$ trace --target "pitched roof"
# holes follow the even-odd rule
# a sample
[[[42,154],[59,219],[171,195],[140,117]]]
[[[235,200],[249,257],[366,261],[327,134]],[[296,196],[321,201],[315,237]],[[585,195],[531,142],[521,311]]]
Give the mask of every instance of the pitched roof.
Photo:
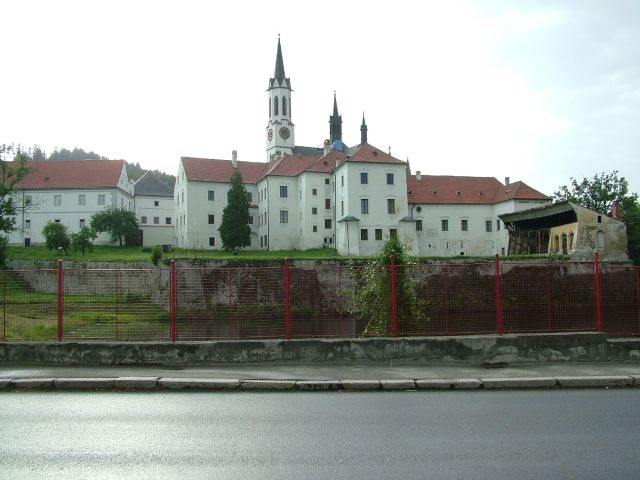
[[[406,164],[406,162],[402,161],[367,143],[349,149],[346,161],[351,162],[381,163],[402,164]]]
[[[186,175],[189,180],[196,181],[221,182],[229,182],[233,172],[232,161],[228,160],[211,159],[187,157],[181,157],[181,161]],[[237,165],[244,182],[248,184],[256,184],[262,173],[269,164],[262,162],[237,161]]]
[[[156,177],[153,173],[147,172],[135,183],[134,187],[135,195],[148,196],[173,197],[173,189],[165,182]]]
[[[60,161],[33,161],[29,162],[31,170],[16,186],[21,189],[59,189],[82,188],[102,188],[117,187],[124,165],[124,160],[64,160]]]
[[[550,198],[527,185],[523,182],[518,181],[505,186],[493,177],[443,176],[422,175],[419,181],[415,175],[407,175],[408,202],[412,204],[493,204],[512,199],[549,200]]]

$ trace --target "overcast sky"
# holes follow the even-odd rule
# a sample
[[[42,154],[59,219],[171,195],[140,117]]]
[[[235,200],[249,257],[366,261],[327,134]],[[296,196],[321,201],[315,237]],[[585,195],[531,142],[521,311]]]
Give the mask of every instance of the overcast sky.
[[[266,89],[274,70],[278,33],[281,37],[285,67],[293,87],[292,109],[297,145],[320,146],[328,136],[334,89],[343,121],[343,140],[348,146],[359,143],[359,128],[364,111],[369,129],[369,142],[401,159],[424,174],[488,176],[521,180],[547,194],[574,178],[616,169],[629,180],[633,191],[640,191],[640,2],[636,0],[600,1],[371,1],[363,2],[243,1],[223,2],[199,1],[20,1],[0,3],[2,62],[0,77],[0,143],[40,144],[49,154],[55,147],[80,148],[175,174],[180,155],[230,159],[233,148],[239,151],[239,160],[264,161],[268,107]]]

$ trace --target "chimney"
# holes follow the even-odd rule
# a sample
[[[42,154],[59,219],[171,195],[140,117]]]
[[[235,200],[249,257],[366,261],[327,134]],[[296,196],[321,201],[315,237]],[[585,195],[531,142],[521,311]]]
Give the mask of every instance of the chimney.
[[[505,186],[510,184],[510,179],[509,177],[505,177]]]
[[[324,142],[323,147],[323,155],[328,155],[330,152],[331,151],[330,142],[327,138]]]
[[[232,165],[235,170],[237,167],[237,150],[233,150],[232,153]]]
[[[611,217],[619,221],[621,217],[620,206],[619,202],[616,200],[614,200],[611,205]]]
[[[417,181],[421,181],[421,171],[416,171],[416,179]]]

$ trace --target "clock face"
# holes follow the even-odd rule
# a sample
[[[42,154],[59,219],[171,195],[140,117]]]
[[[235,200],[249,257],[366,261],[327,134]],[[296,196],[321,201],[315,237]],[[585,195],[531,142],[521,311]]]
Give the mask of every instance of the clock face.
[[[282,139],[288,139],[290,135],[290,131],[287,127],[283,127],[279,129],[279,134]]]
[[[268,132],[268,140],[271,141],[272,141],[273,137],[273,129],[269,129]]]

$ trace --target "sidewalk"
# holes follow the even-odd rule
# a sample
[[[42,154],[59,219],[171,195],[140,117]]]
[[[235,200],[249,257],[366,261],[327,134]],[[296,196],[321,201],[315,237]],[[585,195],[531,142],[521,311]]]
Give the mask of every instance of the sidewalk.
[[[284,365],[258,364],[229,367],[185,368],[177,369],[151,366],[147,367],[134,366],[98,367],[0,366],[0,390],[52,389],[58,390],[259,390],[417,390],[519,388],[600,387],[640,387],[640,363],[550,363],[546,364],[515,365],[502,368],[491,368],[464,366],[393,365],[383,364],[343,365]]]

